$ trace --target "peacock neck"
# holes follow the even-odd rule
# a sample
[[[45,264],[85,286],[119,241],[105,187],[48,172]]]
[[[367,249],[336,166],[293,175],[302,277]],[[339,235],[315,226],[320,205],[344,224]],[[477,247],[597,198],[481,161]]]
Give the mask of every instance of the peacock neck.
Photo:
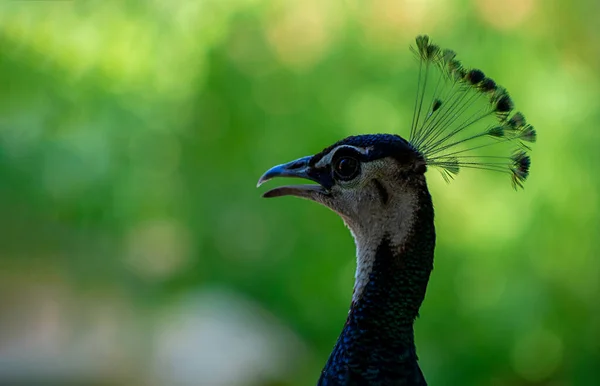
[[[357,245],[358,266],[352,304],[344,327],[322,373],[319,385],[426,385],[425,381],[417,362],[413,325],[425,295],[427,285],[433,265],[435,238],[432,203],[428,192],[424,190],[418,194],[411,206],[410,216],[403,208],[394,230],[391,225],[377,237],[372,234],[368,237],[353,231]]]

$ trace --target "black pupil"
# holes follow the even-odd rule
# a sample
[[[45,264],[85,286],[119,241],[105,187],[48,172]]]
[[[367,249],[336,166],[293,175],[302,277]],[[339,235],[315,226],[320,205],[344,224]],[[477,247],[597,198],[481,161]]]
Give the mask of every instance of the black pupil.
[[[336,174],[343,179],[349,179],[354,178],[358,170],[358,162],[355,158],[345,157],[338,161],[336,168]]]

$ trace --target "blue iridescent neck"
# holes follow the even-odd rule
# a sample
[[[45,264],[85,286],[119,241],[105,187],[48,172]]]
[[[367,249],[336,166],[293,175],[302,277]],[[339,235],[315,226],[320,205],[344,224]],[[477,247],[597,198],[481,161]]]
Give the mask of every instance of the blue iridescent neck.
[[[391,234],[385,235],[380,239],[374,253],[373,262],[368,279],[359,296],[354,298],[346,323],[322,372],[318,385],[427,385],[417,362],[413,325],[424,297],[430,273],[433,267],[435,236],[433,220],[433,206],[428,192],[425,190],[419,194],[413,220],[402,245],[393,245]]]

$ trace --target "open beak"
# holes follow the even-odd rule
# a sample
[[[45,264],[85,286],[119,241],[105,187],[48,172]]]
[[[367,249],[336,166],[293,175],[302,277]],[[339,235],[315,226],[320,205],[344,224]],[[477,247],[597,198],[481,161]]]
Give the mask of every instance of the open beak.
[[[267,198],[287,196],[290,195],[315,200],[324,195],[328,195],[331,187],[329,179],[327,174],[320,173],[309,165],[309,161],[313,156],[307,156],[287,163],[275,166],[265,172],[260,178],[258,182],[257,187],[270,180],[277,177],[283,177],[302,178],[316,182],[317,184],[290,185],[278,187],[270,190],[264,193],[263,197]]]

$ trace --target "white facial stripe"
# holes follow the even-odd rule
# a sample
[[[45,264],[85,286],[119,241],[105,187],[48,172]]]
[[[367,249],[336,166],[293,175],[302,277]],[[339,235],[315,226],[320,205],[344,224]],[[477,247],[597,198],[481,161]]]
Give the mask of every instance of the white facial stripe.
[[[317,168],[321,168],[325,167],[330,164],[331,160],[333,156],[339,149],[344,148],[350,148],[360,153],[365,155],[369,152],[369,148],[364,148],[346,145],[341,145],[333,149],[325,156],[319,161],[315,164],[316,169]]]
[[[413,216],[414,208],[414,198],[409,195],[392,193],[391,200],[391,205],[397,208],[397,210],[377,219],[374,218],[364,224],[362,228],[354,230],[350,228],[356,244],[357,254],[357,262],[353,295],[353,302],[357,302],[361,296],[364,289],[368,283],[375,262],[377,250],[385,235],[390,237],[390,247],[396,249],[405,243],[410,228],[414,220]],[[391,230],[395,230],[391,235],[386,233]]]

